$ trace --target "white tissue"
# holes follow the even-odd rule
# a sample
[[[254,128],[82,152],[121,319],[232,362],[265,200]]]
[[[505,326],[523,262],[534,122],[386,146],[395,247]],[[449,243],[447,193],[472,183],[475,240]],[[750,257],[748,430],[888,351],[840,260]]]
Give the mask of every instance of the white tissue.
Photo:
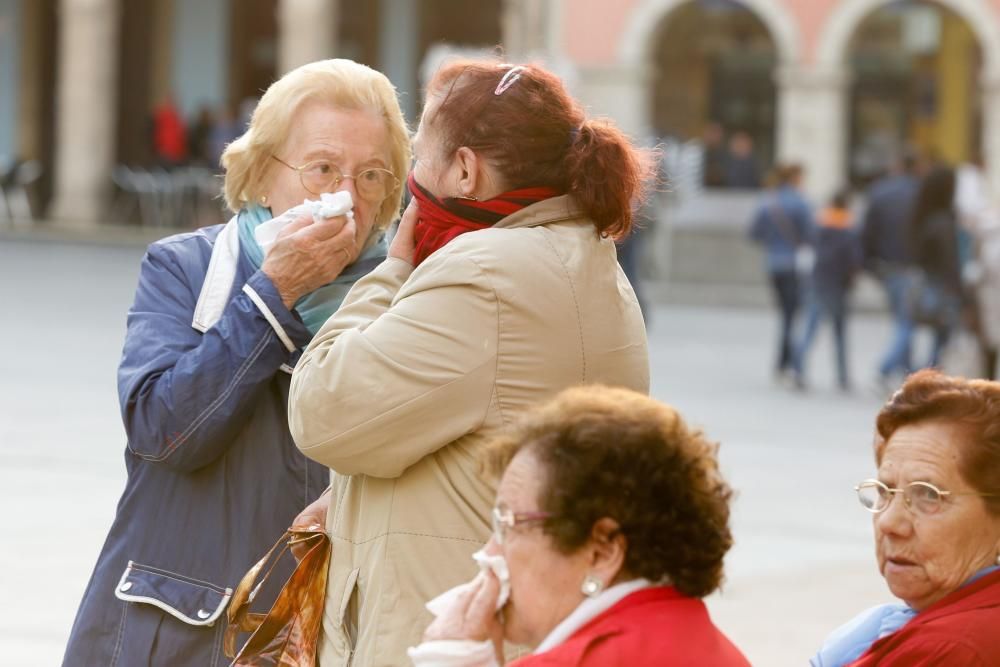
[[[473,554],[473,558],[479,566],[482,573],[490,568],[500,583],[500,590],[496,606],[497,610],[501,609],[509,599],[510,589],[509,571],[504,557],[500,555],[490,556],[482,549]],[[447,608],[466,590],[475,585],[475,580],[460,585],[448,590],[426,603],[426,608],[436,617],[442,615]]]
[[[353,201],[349,191],[339,191],[335,193],[322,193],[319,200],[304,200],[302,204],[293,207],[279,216],[259,225],[255,230],[255,238],[266,256],[281,230],[288,224],[298,217],[307,213],[311,215],[314,222],[342,215],[353,219]]]

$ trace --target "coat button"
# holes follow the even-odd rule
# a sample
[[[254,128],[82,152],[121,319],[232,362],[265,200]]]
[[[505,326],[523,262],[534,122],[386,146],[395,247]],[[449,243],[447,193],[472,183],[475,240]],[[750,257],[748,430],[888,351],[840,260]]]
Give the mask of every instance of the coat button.
[[[125,582],[125,583],[121,585],[119,590],[122,592],[126,592],[131,589],[132,585],[132,582]]]
[[[201,609],[197,611],[197,615],[199,618],[203,620],[208,618],[212,615],[210,613],[202,609]]]

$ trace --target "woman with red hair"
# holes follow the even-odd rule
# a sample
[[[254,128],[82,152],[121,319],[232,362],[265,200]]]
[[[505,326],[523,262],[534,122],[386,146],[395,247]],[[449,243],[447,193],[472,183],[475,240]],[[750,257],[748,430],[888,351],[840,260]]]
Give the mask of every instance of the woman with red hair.
[[[649,372],[645,327],[635,294],[617,263],[614,241],[628,233],[651,161],[608,121],[588,119],[557,77],[541,68],[468,60],[447,65],[431,80],[416,142],[414,175],[407,183],[413,196],[385,262],[354,287],[338,312],[327,321],[296,367],[290,397],[290,426],[300,450],[333,470],[327,528],[334,543],[320,656],[321,665],[400,665],[431,619],[423,603],[473,576],[477,568],[470,555],[489,539],[494,485],[479,473],[477,461],[482,445],[525,409],[544,403],[564,388],[583,383],[605,383],[648,393]]]
[[[871,513],[878,567],[890,591],[900,602],[870,608],[834,632],[809,664],[813,667],[905,667],[931,664],[940,667],[975,667],[1000,664],[1000,569],[1000,383],[951,377],[929,369],[911,375],[880,412],[876,421],[875,457],[878,477],[862,481],[856,488],[862,506]]]

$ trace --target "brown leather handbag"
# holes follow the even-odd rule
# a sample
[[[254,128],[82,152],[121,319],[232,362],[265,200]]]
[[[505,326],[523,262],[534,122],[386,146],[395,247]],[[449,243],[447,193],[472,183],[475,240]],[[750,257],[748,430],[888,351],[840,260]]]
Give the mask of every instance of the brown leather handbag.
[[[248,571],[235,590],[227,612],[228,625],[224,637],[224,649],[227,656],[234,659],[230,667],[315,667],[328,576],[331,542],[320,525],[289,528],[269,551]],[[287,581],[267,614],[253,613],[248,610],[254,597],[281,557],[291,546],[304,543],[309,548]],[[242,648],[236,653],[237,634],[241,632],[253,633]],[[264,576],[256,583],[263,570]]]

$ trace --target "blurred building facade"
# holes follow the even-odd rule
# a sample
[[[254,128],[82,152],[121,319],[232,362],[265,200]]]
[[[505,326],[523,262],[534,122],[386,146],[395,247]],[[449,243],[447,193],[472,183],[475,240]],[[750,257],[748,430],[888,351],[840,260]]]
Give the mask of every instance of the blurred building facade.
[[[509,60],[541,59],[557,70],[593,112],[609,115],[634,135],[688,141],[703,138],[711,127],[748,136],[762,166],[789,159],[806,165],[808,191],[819,198],[847,183],[863,184],[885,169],[903,147],[913,147],[952,163],[983,157],[996,192],[1000,192],[1000,0],[616,0],[371,0],[354,4],[335,0],[0,0],[0,155],[41,161],[46,170],[34,196],[53,218],[99,221],[110,203],[113,166],[151,164],[151,113],[168,98],[190,124],[204,110],[239,120],[241,102],[255,96],[284,71],[310,60],[334,56],[349,57],[385,71],[401,91],[404,108],[412,122],[418,113],[421,74],[442,43],[458,49],[485,49],[502,45]]]

